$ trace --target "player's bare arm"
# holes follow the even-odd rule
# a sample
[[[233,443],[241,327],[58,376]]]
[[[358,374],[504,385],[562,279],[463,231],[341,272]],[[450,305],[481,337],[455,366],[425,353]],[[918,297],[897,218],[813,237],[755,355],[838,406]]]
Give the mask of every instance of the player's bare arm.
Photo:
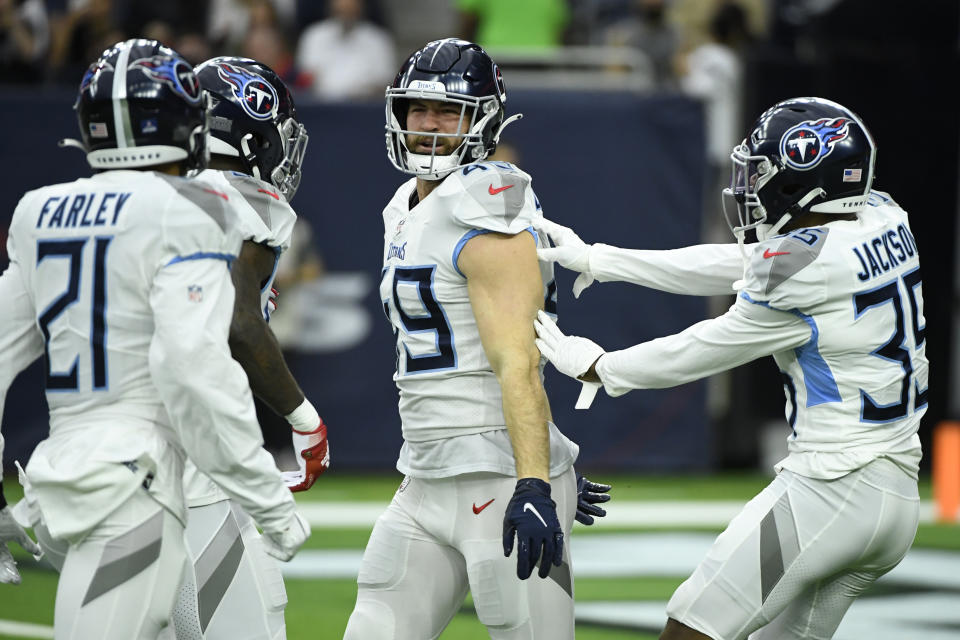
[[[251,241],[245,241],[231,271],[236,294],[230,330],[230,345],[233,357],[240,363],[247,375],[252,392],[279,415],[284,416],[293,429],[293,449],[300,457],[298,471],[284,472],[284,479],[288,487],[295,492],[309,489],[315,481],[329,466],[330,458],[325,425],[314,407],[306,398],[286,364],[279,343],[266,321],[260,308],[262,283],[267,282],[274,267],[275,256],[273,248]]]
[[[272,248],[250,241],[245,241],[240,254],[232,266],[231,276],[236,292],[229,342],[233,357],[240,363],[247,375],[252,392],[279,415],[286,416],[295,410],[304,400],[304,395],[286,364],[278,341],[264,318],[261,308],[261,284],[269,279],[274,266],[275,254]]]
[[[532,321],[541,307],[543,286],[535,253],[535,241],[529,233],[523,233],[513,236],[492,233],[478,236],[469,241],[460,256],[459,267],[467,277],[468,290],[484,350],[502,389],[504,414],[514,451],[518,478],[533,477],[549,482],[548,402],[538,373],[539,353],[535,345]]]

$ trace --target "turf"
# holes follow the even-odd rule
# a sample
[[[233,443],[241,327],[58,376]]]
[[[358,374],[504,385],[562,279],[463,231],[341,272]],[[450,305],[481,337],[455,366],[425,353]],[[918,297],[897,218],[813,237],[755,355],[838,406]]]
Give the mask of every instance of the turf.
[[[612,483],[614,500],[748,500],[770,480],[759,474],[727,474],[715,476],[632,476],[617,474],[589,473],[593,480]],[[353,579],[291,579],[286,582],[290,602],[286,614],[289,638],[332,639],[341,637],[356,597],[356,585]],[[15,545],[13,550],[22,571],[23,583],[19,586],[0,585],[0,619],[52,625],[56,574],[39,566]],[[365,475],[343,473],[326,476],[312,491],[296,496],[301,501],[376,502],[384,505],[390,500],[401,478],[398,474]],[[576,581],[577,602],[601,601],[666,600],[685,576],[670,577],[618,578],[581,578]],[[306,548],[319,549],[363,549],[369,534],[368,526],[332,529],[315,528]],[[914,547],[960,550],[960,524],[922,524],[919,529]],[[469,598],[442,636],[442,640],[486,640],[489,636],[476,619]],[[580,624],[577,628],[577,640],[651,640],[657,636],[631,631]],[[577,525],[575,536],[596,536],[624,532],[676,530],[657,527],[591,529]],[[23,495],[15,477],[7,476],[4,485],[9,502],[14,503]],[[921,482],[921,496],[929,498],[929,482]],[[691,527],[683,530],[719,531],[716,527]],[[0,634],[2,640],[25,639]]]

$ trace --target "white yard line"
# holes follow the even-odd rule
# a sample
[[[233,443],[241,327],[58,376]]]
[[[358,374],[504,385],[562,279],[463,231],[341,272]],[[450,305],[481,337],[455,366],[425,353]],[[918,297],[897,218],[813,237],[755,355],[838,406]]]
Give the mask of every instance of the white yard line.
[[[645,527],[700,526],[723,527],[741,510],[746,501],[621,501],[614,498],[607,506],[608,515],[595,525],[596,530],[617,527]],[[298,506],[313,528],[372,527],[378,517],[387,506],[383,503],[358,502],[360,503],[301,501]],[[926,524],[934,521],[934,506],[932,501],[920,501],[920,521]]]
[[[53,627],[42,625],[0,619],[0,635],[12,636],[24,638],[50,639],[54,639],[54,631]]]

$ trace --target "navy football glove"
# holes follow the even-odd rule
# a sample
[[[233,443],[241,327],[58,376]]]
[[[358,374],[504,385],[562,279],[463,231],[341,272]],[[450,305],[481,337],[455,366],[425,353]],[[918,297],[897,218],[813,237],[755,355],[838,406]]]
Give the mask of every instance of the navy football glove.
[[[556,505],[550,496],[551,492],[550,484],[536,478],[523,478],[518,480],[514,493],[505,511],[503,529],[504,556],[509,557],[514,549],[514,532],[517,540],[517,577],[522,580],[529,578],[534,567],[540,562],[538,575],[545,579],[549,573],[551,563],[559,567],[563,558],[563,532],[556,513]]]
[[[603,517],[607,514],[605,510],[595,504],[609,502],[610,496],[606,493],[611,490],[611,485],[596,483],[592,482],[577,472],[578,503],[575,518],[578,522],[588,526],[594,524],[594,517]]]

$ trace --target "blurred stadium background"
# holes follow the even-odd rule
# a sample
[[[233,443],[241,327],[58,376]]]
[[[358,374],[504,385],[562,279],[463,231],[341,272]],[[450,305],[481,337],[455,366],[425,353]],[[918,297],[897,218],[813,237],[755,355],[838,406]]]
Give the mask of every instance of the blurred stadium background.
[[[393,341],[376,294],[382,247],[380,211],[403,177],[390,166],[384,154],[382,90],[406,55],[431,39],[457,34],[480,41],[503,67],[509,111],[526,117],[507,131],[500,155],[531,173],[546,215],[577,230],[586,240],[640,248],[667,248],[730,238],[719,212],[719,186],[728,178],[726,156],[758,113],[777,100],[807,94],[835,99],[861,114],[879,142],[876,188],[889,192],[908,210],[924,259],[925,312],[931,369],[930,407],[922,427],[924,522],[908,560],[854,607],[836,637],[960,638],[960,527],[938,520],[930,473],[934,427],[960,415],[956,263],[960,113],[952,91],[960,72],[960,4],[941,0],[545,0],[165,0],[0,0],[0,112],[5,123],[0,145],[0,270],[6,265],[5,234],[16,203],[25,190],[90,174],[81,153],[56,148],[57,139],[77,136],[71,105],[84,68],[104,47],[122,38],[145,35],[163,40],[195,62],[220,54],[250,55],[270,64],[289,82],[311,139],[295,207],[302,218],[293,248],[280,264],[280,308],[273,321],[293,371],[330,426],[334,469],[302,498],[316,529],[308,550],[288,567],[290,637],[339,638],[354,600],[356,563],[374,519],[401,479],[393,468],[400,441],[393,371]],[[577,525],[573,542],[577,576],[578,638],[656,637],[666,600],[736,509],[764,485],[786,443],[782,392],[773,362],[762,361],[713,380],[664,391],[632,393],[616,401],[602,396],[588,413],[572,411],[577,386],[548,368],[547,388],[558,425],[582,446],[578,467],[592,478],[615,484],[609,520],[591,529]],[[596,285],[575,302],[569,272],[557,278],[561,325],[613,349],[674,332],[726,308],[730,300],[682,298],[617,284]],[[0,588],[0,638],[50,638],[56,575],[24,559],[24,585]],[[9,390],[3,424],[6,473],[48,433],[41,370],[34,365]],[[267,443],[282,465],[290,465],[287,429],[275,416],[259,411]],[[483,638],[468,603],[443,638]],[[16,476],[7,475],[8,494],[16,498]]]

